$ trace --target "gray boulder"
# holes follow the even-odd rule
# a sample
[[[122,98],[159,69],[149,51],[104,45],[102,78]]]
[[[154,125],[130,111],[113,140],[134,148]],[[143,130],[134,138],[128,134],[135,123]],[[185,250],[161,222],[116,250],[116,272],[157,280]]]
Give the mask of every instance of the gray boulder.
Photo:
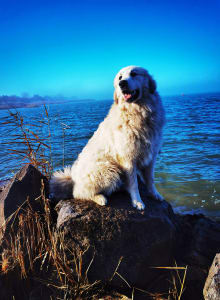
[[[167,292],[172,285],[171,280],[171,271],[154,267],[171,267],[175,265],[175,260],[179,267],[188,266],[184,292],[180,300],[203,300],[203,289],[210,265],[220,248],[220,224],[202,215],[175,215],[170,204],[165,201],[159,202],[147,198],[146,192],[143,186],[140,186],[141,196],[145,203],[146,207],[145,211],[138,211],[131,206],[129,196],[125,193],[116,193],[111,196],[107,206],[99,206],[92,201],[72,200],[60,201],[56,207],[58,215],[55,225],[63,235],[67,256],[74,254],[82,258],[82,273],[87,273],[89,282],[100,280],[109,284],[118,291],[131,296],[132,287],[143,289],[153,293]],[[35,200],[41,195],[42,182],[44,182],[47,195],[47,179],[31,165],[27,165],[20,170],[0,194],[0,219],[1,225],[20,206],[25,206],[28,197],[30,206],[35,210],[43,212],[40,201]],[[5,287],[0,294],[0,298],[11,299],[10,289],[18,299],[29,299],[28,291],[32,291],[31,298],[36,298],[39,293],[46,299],[47,289],[36,284],[31,278],[19,282],[20,275],[14,270],[1,277],[0,285]],[[219,269],[216,269],[215,275],[210,275],[204,290],[207,291],[205,300],[215,300],[219,298],[207,298],[215,288],[217,293],[216,277],[219,280]],[[140,298],[147,299],[147,294],[140,293],[140,297],[136,296],[139,292],[135,291],[135,300]],[[42,278],[49,276],[47,272],[41,271]],[[7,245],[2,243],[1,249],[7,249]],[[74,257],[70,257],[69,261],[73,261]],[[50,212],[54,213],[52,207]]]
[[[206,281],[203,292],[204,298],[206,300],[219,300],[220,298],[220,253],[217,253],[213,261],[212,265],[209,271],[209,274]]]
[[[179,223],[177,234],[177,246],[175,256],[178,266],[188,266],[185,285],[185,290],[182,299],[187,299],[199,300],[203,299],[203,288],[208,274],[208,270],[217,252],[219,252],[220,246],[220,224],[200,214],[201,215],[177,215],[178,225]]]
[[[68,248],[77,249],[77,253],[81,253],[90,247],[84,256],[85,267],[89,265],[94,255],[94,259],[88,274],[90,281],[97,280],[107,280],[111,277],[121,257],[123,258],[117,271],[121,276],[116,275],[111,283],[113,287],[128,287],[127,283],[133,287],[141,288],[150,292],[167,292],[171,286],[171,272],[163,269],[155,269],[151,267],[173,267],[176,261],[178,267],[188,266],[184,291],[181,300],[203,300],[203,289],[210,265],[216,253],[220,248],[220,224],[202,215],[175,215],[171,207],[166,201],[158,202],[146,198],[143,186],[141,190],[142,198],[145,202],[146,208],[144,213],[131,208],[129,196],[124,193],[116,193],[110,197],[108,206],[101,207],[89,201],[72,200],[60,201],[56,208],[58,213],[57,228],[64,233],[65,241]],[[177,287],[180,291],[177,273],[172,271],[172,275],[177,276]],[[183,279],[183,270],[178,272]]]
[[[127,283],[131,286],[145,288],[155,282],[158,286],[158,278],[162,275],[166,275],[164,270],[154,269],[154,267],[167,266],[173,265],[173,261],[176,238],[176,233],[175,216],[171,207],[167,202],[148,201],[142,193],[142,199],[145,199],[146,209],[141,212],[131,207],[128,194],[123,193],[116,193],[110,197],[108,206],[100,206],[90,201],[70,200],[72,201],[60,201],[56,207],[58,214],[57,228],[64,233],[65,239],[65,243],[69,249],[76,249],[77,255],[85,251],[83,258],[83,264],[87,267],[93,258],[93,260],[88,273],[88,277],[91,282],[97,280],[107,281],[111,278],[120,260],[121,261],[116,272],[121,275],[115,275],[110,284],[115,287],[128,287]]]
[[[20,207],[27,204],[27,200],[34,210],[42,210],[40,203],[41,202],[36,200],[41,196],[42,182],[45,187],[45,192],[47,192],[47,188],[48,184],[47,178],[38,171],[35,167],[30,164],[27,164],[9,181],[0,194],[0,225],[1,231],[0,238],[2,236],[6,228],[5,229],[6,220]]]

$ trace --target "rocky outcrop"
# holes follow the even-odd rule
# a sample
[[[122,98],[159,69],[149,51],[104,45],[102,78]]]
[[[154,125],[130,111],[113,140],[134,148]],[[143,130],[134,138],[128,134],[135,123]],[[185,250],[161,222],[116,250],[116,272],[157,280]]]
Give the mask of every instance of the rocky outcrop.
[[[209,271],[209,274],[206,281],[203,292],[204,298],[206,300],[219,300],[220,298],[220,253],[217,253],[213,261],[212,265]]]
[[[41,204],[37,200],[41,194],[42,184],[43,182],[45,190],[47,190],[47,185],[48,185],[46,177],[41,174],[36,168],[29,164],[23,167],[7,184],[2,190],[0,194],[0,224],[1,232],[0,237],[4,233],[5,229],[6,220],[20,207],[24,205],[27,201],[32,206],[34,210],[42,210]]]
[[[116,193],[111,196],[107,206],[100,206],[90,201],[70,200],[60,201],[56,206],[57,215],[56,228],[63,238],[63,244],[67,250],[67,262],[72,260],[72,254],[82,258],[81,272],[87,275],[90,283],[99,280],[106,283],[119,292],[126,293],[130,296],[133,286],[148,292],[141,296],[136,291],[134,299],[145,299],[149,293],[161,293],[166,292],[170,289],[171,275],[177,272],[159,268],[175,266],[175,261],[179,267],[188,266],[184,292],[180,300],[199,300],[203,299],[202,293],[208,270],[215,255],[220,250],[220,224],[200,215],[175,215],[170,204],[165,201],[159,202],[147,198],[145,190],[141,185],[141,194],[146,206],[145,211],[138,211],[131,206],[129,196],[125,193]],[[41,181],[47,186],[47,179],[31,165],[24,167],[1,193],[1,200],[0,213],[3,221],[29,198],[33,208],[37,210],[42,209],[35,199],[41,195]],[[47,300],[48,289],[29,280],[29,293],[26,298],[22,295],[23,299],[35,299],[40,292]],[[0,284],[4,285],[12,277],[3,276]],[[17,290],[17,278],[13,296],[21,292]]]
[[[143,288],[156,281],[160,272],[152,267],[168,266],[172,265],[173,261],[176,238],[175,218],[171,206],[166,202],[160,203],[153,200],[146,210],[141,212],[131,207],[129,202],[128,195],[122,194],[114,194],[109,201],[109,206],[100,206],[90,201],[62,201],[57,205],[58,217],[58,228],[65,234],[65,241],[68,246],[77,250],[77,254],[84,252],[88,249],[83,258],[86,267],[88,266],[94,254],[94,259],[89,271],[88,276],[91,281],[102,280],[107,281],[114,273],[119,261],[121,261],[117,271],[121,276],[115,276],[111,283],[115,287],[127,287],[123,278],[132,286]]]
[[[220,249],[220,224],[200,214],[201,215],[177,215],[178,225],[179,223],[178,232],[178,245],[175,256],[178,266],[187,265],[188,267],[186,279],[186,288],[184,292],[183,299],[203,299],[203,295],[202,291],[208,274],[208,270],[216,254]]]
[[[10,179],[4,179],[6,180],[1,180],[0,183],[0,194],[4,189],[9,183],[10,181]]]
[[[172,208],[165,200],[161,203],[151,200],[145,201],[146,209],[143,213],[131,208],[128,195],[118,193],[109,198],[109,207],[101,207],[89,201],[62,201],[56,206],[58,213],[57,226],[65,235],[65,240],[69,247],[78,249],[78,252],[83,251],[90,245],[90,250],[85,256],[86,266],[92,258],[93,253],[91,249],[95,249],[95,258],[89,273],[90,280],[100,279],[105,280],[113,273],[119,259],[124,257],[117,272],[123,277],[116,276],[112,284],[116,287],[127,286],[122,278],[126,279],[130,286],[141,288],[153,292],[161,292],[168,291],[167,278],[171,275],[163,269],[151,269],[156,267],[174,266],[175,261],[179,267],[188,266],[185,284],[185,290],[181,299],[189,299],[199,300],[203,299],[202,293],[208,269],[216,253],[220,248],[220,225],[202,215],[174,215]],[[143,187],[142,189],[142,199],[146,199]]]

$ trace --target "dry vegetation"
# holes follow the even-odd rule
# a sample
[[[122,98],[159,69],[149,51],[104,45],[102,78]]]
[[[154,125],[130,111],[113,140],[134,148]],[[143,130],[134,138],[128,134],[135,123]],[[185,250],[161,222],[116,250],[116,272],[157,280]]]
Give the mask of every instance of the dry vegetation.
[[[31,123],[26,122],[26,121],[20,112],[16,110],[9,110],[9,115],[1,120],[1,124],[8,127],[8,133],[11,138],[10,142],[7,142],[8,152],[13,155],[16,155],[16,159],[18,159],[23,164],[30,163],[34,166],[46,176],[49,178],[52,171],[51,146],[51,141],[50,120],[47,107],[44,105],[44,112],[41,118],[32,119]],[[42,135],[42,130],[44,133],[46,129],[46,134]]]
[[[28,202],[26,208],[20,207],[8,221],[11,229],[6,233],[6,237],[1,246],[1,275],[15,273],[18,278],[22,278],[23,286],[31,281],[37,282],[48,289],[52,299],[98,299],[103,297],[103,295],[115,293],[109,287],[114,276],[118,276],[126,282],[131,299],[135,299],[135,293],[137,292],[142,294],[144,298],[158,300],[180,300],[183,293],[187,268],[175,267],[167,267],[162,269],[170,269],[170,290],[166,293],[152,293],[130,286],[128,282],[118,272],[119,263],[114,273],[108,282],[103,283],[99,281],[89,282],[87,277],[92,260],[89,265],[83,268],[83,252],[77,256],[73,249],[70,249],[66,246],[63,233],[55,228],[54,223],[51,217],[49,201],[46,198],[42,188],[42,195],[40,200],[44,205],[44,212],[40,213],[33,210]],[[180,276],[180,271],[184,271]]]
[[[104,295],[114,293],[109,287],[114,276],[119,276],[127,285],[131,299],[135,299],[135,293],[142,294],[143,298],[158,300],[180,300],[182,296],[184,289],[187,267],[168,267],[163,269],[170,270],[170,287],[169,291],[164,294],[153,294],[143,290],[130,286],[128,282],[118,272],[119,262],[112,277],[105,284],[98,281],[92,283],[88,281],[88,273],[92,262],[87,266],[83,267],[83,251],[80,255],[76,255],[74,249],[70,249],[66,246],[63,233],[56,229],[55,222],[52,220],[49,200],[45,197],[43,182],[42,184],[41,197],[36,200],[40,201],[43,207],[43,212],[40,213],[33,210],[28,200],[7,220],[7,230],[1,245],[0,266],[0,273],[3,278],[9,275],[9,279],[14,277],[10,274],[16,274],[15,278],[21,280],[23,285],[33,282],[37,282],[46,288],[50,295],[51,299],[103,299]],[[22,159],[24,163],[31,163],[45,175],[49,178],[52,169],[50,157],[51,156],[50,137],[50,121],[47,109],[45,106],[45,115],[47,120],[31,124],[27,124],[21,114],[17,111],[14,113],[10,111],[10,117],[3,122],[10,125],[11,130],[16,129],[16,134],[14,134],[15,141],[11,143],[12,147],[19,144],[22,146],[17,149],[13,147],[9,150]],[[37,132],[42,125],[48,127],[48,136],[43,141]],[[107,299],[120,299],[115,296]],[[49,155],[45,156],[46,150]]]
[[[102,291],[100,282],[88,283],[87,274],[89,270],[89,265],[85,273],[82,272],[83,254],[76,256],[74,249],[68,249],[65,244],[63,233],[57,230],[51,217],[49,201],[44,194],[44,190],[42,187],[42,196],[37,200],[44,204],[43,213],[35,212],[28,201],[26,203],[26,208],[21,207],[8,219],[8,228],[1,246],[1,274],[4,275],[13,272],[22,278],[24,283],[32,280],[37,281],[50,289],[52,299],[87,299],[98,296]]]

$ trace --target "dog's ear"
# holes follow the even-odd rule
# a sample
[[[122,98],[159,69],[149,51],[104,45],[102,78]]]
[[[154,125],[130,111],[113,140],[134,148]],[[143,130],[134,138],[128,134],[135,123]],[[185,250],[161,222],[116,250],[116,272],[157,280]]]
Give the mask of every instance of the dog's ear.
[[[114,100],[115,104],[118,104],[118,100],[116,91],[114,91]]]
[[[155,80],[151,77],[149,77],[149,91],[152,95],[154,93],[157,87],[156,84]]]

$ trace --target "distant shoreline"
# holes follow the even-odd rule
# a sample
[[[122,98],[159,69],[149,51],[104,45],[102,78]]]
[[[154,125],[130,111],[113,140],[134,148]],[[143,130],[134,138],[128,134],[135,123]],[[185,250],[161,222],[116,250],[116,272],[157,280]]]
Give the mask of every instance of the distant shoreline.
[[[1,103],[1,100],[0,103],[0,110],[5,110],[23,108],[34,108],[39,107],[45,105],[63,104],[67,103],[76,102],[74,103],[78,102],[82,103],[83,102],[100,101],[111,101],[108,99],[99,100],[91,99],[76,99],[72,100],[63,100],[55,101],[41,102],[37,102],[19,103],[12,103],[14,104],[8,103]]]
[[[94,102],[99,101],[97,102],[106,101],[112,101],[112,99],[111,98],[107,99],[76,99],[64,97],[61,96],[61,98],[53,97],[46,96],[44,97],[37,95],[28,98],[16,96],[12,96],[0,95],[0,110],[18,109],[21,108],[35,108],[44,105],[62,104],[72,102]],[[211,97],[220,97],[220,91],[218,92],[214,92],[196,93],[184,94],[184,93],[176,95],[160,95],[162,99],[168,98],[179,97],[193,97],[197,96],[208,95]]]
[[[73,99],[64,97],[56,98],[58,97],[53,97],[45,96],[43,97],[39,95],[35,95],[31,97],[22,97],[14,95],[11,96],[3,95],[1,96],[0,97],[0,108],[1,110],[23,108],[31,108],[38,107],[43,105],[56,104],[63,103],[71,101],[75,100]]]
[[[25,105],[26,104],[22,105],[23,104],[15,105],[11,106],[13,105],[3,105],[1,106],[0,104],[0,110],[16,109],[19,108],[33,108],[38,107],[42,105],[45,105],[43,104],[37,104],[33,103],[35,104]]]
[[[69,101],[65,101],[49,102],[44,102],[36,103],[38,102],[28,103],[20,103],[16,104],[16,103],[12,105],[13,104],[1,104],[0,102],[0,110],[16,109],[21,108],[36,108],[44,105],[48,105],[59,104],[70,102],[75,100],[71,100]]]

